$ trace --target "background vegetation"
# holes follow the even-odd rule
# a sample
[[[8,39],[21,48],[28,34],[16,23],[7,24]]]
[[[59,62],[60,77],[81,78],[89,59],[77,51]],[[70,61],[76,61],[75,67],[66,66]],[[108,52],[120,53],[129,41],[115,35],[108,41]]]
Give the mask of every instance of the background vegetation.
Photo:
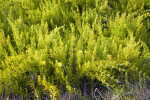
[[[101,93],[104,93],[108,89],[115,91],[119,91],[117,95],[121,93],[125,90],[128,90],[130,86],[128,83],[132,83],[134,84],[139,81],[143,83],[150,78],[150,4],[149,0],[0,0],[0,99],[10,98],[23,99],[45,99],[45,98],[54,100],[59,99],[91,99],[98,98],[95,93],[98,91],[98,96],[104,99]],[[139,95],[136,91],[133,95]],[[131,95],[126,98],[131,99]]]

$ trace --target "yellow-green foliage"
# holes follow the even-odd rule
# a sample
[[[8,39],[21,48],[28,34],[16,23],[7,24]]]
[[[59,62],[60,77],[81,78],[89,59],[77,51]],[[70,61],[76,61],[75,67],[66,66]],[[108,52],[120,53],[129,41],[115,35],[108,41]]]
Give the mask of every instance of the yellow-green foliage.
[[[53,85],[49,82],[46,81],[46,77],[44,75],[42,80],[40,76],[38,76],[38,84],[44,86],[44,90],[49,92],[50,93],[50,97],[52,100],[56,100],[56,96],[60,95],[59,94],[57,87]]]
[[[118,88],[127,78],[131,81],[136,80],[139,73],[146,77],[150,77],[150,4],[149,0],[0,0],[0,95],[4,94],[8,95],[12,93],[21,94],[25,98],[28,92],[32,91],[38,99],[44,93],[48,94],[52,100],[56,100],[60,95],[60,87],[63,87],[63,91],[74,91],[80,87],[84,78],[87,77],[91,80],[97,80],[105,85]]]

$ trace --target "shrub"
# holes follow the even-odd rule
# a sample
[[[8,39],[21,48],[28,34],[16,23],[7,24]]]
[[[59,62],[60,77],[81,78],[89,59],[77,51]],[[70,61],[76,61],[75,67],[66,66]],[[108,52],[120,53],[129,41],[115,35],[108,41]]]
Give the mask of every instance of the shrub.
[[[43,0],[1,0],[0,2],[0,23],[0,93],[1,97],[6,97],[10,95],[20,95],[22,99],[28,98],[30,94],[34,94],[34,98],[40,99],[45,95],[54,100],[62,96],[60,92],[78,94],[81,98],[83,88],[82,85],[86,82],[91,83],[90,87],[94,86],[91,84],[98,84],[111,87],[111,88],[120,89],[126,82],[126,80],[133,82],[138,79],[139,72],[145,78],[150,78],[150,36],[149,7],[150,3],[146,0],[125,0],[127,1],[118,0]]]

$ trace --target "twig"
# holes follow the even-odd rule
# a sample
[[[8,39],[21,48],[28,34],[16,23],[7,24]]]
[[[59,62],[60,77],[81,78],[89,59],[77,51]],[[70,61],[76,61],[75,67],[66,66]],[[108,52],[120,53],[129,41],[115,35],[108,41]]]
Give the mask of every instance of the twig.
[[[96,91],[100,96],[101,97],[105,100],[106,100],[97,87],[94,92],[94,98],[97,100],[101,100],[96,97],[98,96],[95,96]]]

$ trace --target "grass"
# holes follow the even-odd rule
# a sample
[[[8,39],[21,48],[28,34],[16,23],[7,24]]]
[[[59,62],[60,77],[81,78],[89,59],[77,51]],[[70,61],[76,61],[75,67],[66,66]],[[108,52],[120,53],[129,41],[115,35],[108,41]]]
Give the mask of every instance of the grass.
[[[59,100],[150,100],[150,80],[143,81],[141,78],[138,82],[132,83],[127,82],[121,90],[123,91],[121,92],[119,92],[120,90],[114,90],[109,87],[99,86],[96,84],[93,85],[91,89],[88,85],[90,84],[84,84],[85,89],[81,92],[77,92],[77,91],[71,93],[67,92],[62,92],[59,98],[56,99]],[[40,98],[35,97],[35,95],[34,94],[30,94],[27,98],[23,98],[21,95],[11,94],[11,93],[7,95],[1,95],[0,100],[24,100],[22,99],[29,100],[51,100],[49,96],[50,95],[42,94]]]

